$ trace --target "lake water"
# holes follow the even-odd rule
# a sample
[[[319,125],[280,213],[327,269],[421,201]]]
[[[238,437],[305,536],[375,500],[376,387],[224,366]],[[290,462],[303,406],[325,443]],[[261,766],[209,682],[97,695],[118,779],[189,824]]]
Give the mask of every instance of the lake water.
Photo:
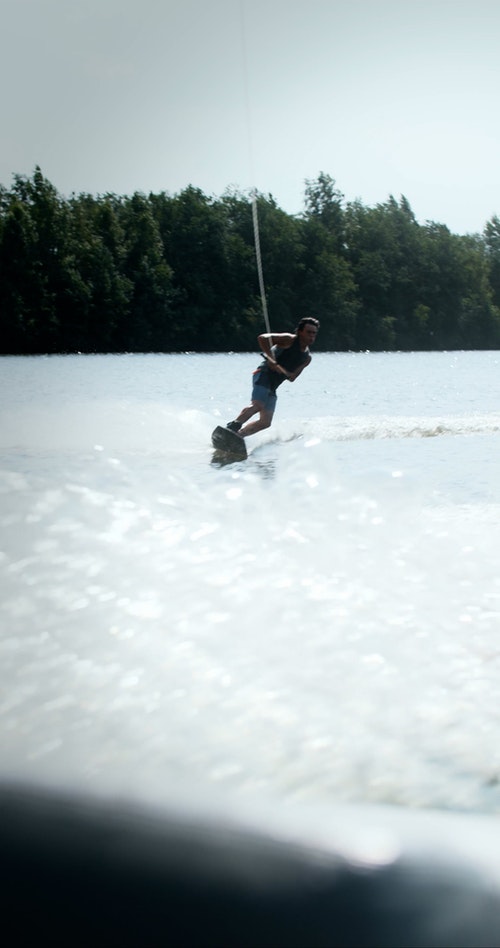
[[[248,440],[248,461],[222,467],[211,463],[210,430],[234,417],[249,400],[251,373],[260,360],[257,355],[143,355],[4,358],[0,361],[1,767],[2,775],[171,799],[187,794],[239,802],[378,803],[486,812],[500,812],[500,352],[451,352],[428,354],[315,354],[311,366],[295,384],[281,386],[274,426]]]

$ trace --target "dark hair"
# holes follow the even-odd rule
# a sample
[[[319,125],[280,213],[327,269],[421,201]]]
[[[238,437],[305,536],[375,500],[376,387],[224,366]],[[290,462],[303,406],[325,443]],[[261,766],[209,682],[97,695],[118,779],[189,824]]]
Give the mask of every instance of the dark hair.
[[[316,318],[310,317],[303,317],[299,322],[295,332],[298,332],[305,327],[304,326],[309,324],[315,326],[318,331],[320,327],[319,319],[318,321]]]

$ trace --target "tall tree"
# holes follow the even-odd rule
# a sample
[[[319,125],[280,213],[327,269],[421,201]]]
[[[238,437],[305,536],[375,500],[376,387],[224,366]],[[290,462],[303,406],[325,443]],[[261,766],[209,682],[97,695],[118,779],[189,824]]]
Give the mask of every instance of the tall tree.
[[[172,199],[159,201],[152,198],[164,247],[165,258],[172,271],[173,286],[176,292],[177,345],[185,349],[198,348],[203,351],[224,347],[227,342],[226,297],[225,290],[227,279],[227,261],[225,253],[224,217],[217,202],[205,196],[200,189],[190,186]]]
[[[272,196],[256,195],[256,208],[258,216],[258,229],[265,290],[271,328],[276,331],[291,330],[298,322],[297,299],[301,284],[303,255],[304,251],[300,222],[288,215],[279,208]],[[253,283],[257,296],[258,284],[258,263],[254,252],[253,269]],[[260,331],[264,329],[262,310],[262,302],[259,295]],[[256,251],[254,230],[251,231],[252,250]]]
[[[44,294],[44,284],[43,275],[37,260],[37,233],[28,207],[15,196],[10,196],[7,206],[4,210],[0,238],[0,351],[6,353],[26,353],[37,351],[37,342],[41,334],[39,313],[41,300]]]
[[[301,283],[298,295],[301,310],[306,314],[313,315],[321,320],[319,347],[326,349],[351,349],[355,343],[359,303],[350,263],[347,257],[345,241],[345,213],[343,205],[343,194],[338,190],[334,179],[322,172],[316,180],[307,180],[305,191],[305,208],[301,223],[302,244],[304,248],[301,267]]]
[[[345,236],[344,223],[344,195],[336,186],[335,179],[321,171],[315,180],[309,179],[305,180],[304,215],[305,219],[318,222],[329,233],[331,250],[340,254],[343,252]]]
[[[425,341],[422,337],[425,323],[423,310],[418,310],[418,272],[420,261],[420,240],[419,227],[407,201],[403,196],[399,203],[391,196],[386,203],[367,208],[357,201],[351,203],[346,210],[346,232],[347,254],[351,264],[360,299],[360,311],[357,328],[356,347],[373,349],[410,348],[425,346]]]
[[[115,347],[126,348],[124,338],[132,316],[131,307],[133,292],[133,283],[124,273],[126,253],[124,232],[119,220],[120,201],[110,194],[98,199],[86,193],[70,199],[71,250],[74,267],[86,292],[81,294],[78,307],[75,306],[74,341],[80,351],[108,352]]]
[[[486,250],[489,273],[489,282],[491,287],[493,302],[496,307],[500,308],[500,219],[497,215],[493,215],[485,225],[483,237]]]
[[[463,284],[461,301],[458,313],[458,327],[459,337],[462,341],[462,347],[473,348],[497,348],[500,344],[500,308],[495,305],[491,279],[491,261],[488,247],[480,237],[472,235],[459,236],[459,250],[462,261],[461,267]]]
[[[118,325],[115,330],[120,346],[135,351],[161,350],[169,351],[176,345],[172,305],[174,297],[172,269],[165,260],[162,240],[157,222],[154,216],[150,200],[141,194],[137,193],[122,203],[121,214],[125,249],[124,274],[132,287],[131,310],[132,318],[124,325]]]

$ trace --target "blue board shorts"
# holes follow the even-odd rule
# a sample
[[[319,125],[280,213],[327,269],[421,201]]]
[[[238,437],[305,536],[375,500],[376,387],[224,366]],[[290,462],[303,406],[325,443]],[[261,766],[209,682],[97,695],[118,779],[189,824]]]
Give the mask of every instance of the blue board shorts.
[[[257,369],[253,374],[252,401],[256,401],[262,404],[265,411],[272,413],[275,411],[277,400],[277,396],[275,392],[269,388],[267,384],[262,384],[265,380],[265,375],[262,371],[262,369]]]

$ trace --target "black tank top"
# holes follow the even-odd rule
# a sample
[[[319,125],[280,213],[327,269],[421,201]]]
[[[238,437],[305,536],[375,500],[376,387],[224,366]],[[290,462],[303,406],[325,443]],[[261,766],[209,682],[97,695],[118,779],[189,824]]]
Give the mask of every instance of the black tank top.
[[[273,346],[271,351],[277,363],[287,370],[287,372],[292,373],[309,359],[309,349],[301,350],[298,336],[297,335],[291,346],[287,348],[282,348],[278,346]],[[276,391],[277,387],[285,381],[286,377],[273,371],[269,366],[266,359],[259,368],[261,375],[261,383],[273,391]]]

